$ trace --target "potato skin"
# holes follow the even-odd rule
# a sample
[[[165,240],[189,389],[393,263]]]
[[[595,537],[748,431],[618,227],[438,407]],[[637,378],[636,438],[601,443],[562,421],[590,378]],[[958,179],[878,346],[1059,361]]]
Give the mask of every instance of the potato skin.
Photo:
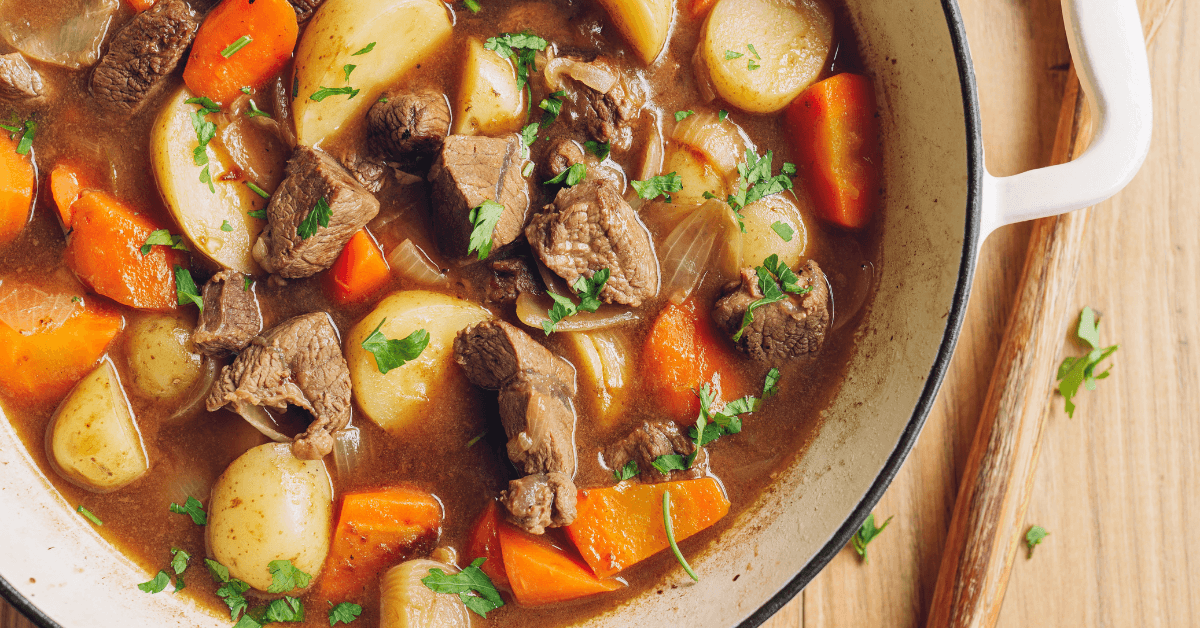
[[[288,443],[268,443],[251,449],[236,459],[217,480],[209,497],[206,539],[209,556],[229,568],[230,575],[261,591],[266,591],[272,581],[268,563],[275,560],[290,560],[295,567],[316,578],[324,564],[329,549],[332,525],[332,484],[323,460],[305,461],[294,458]]]
[[[805,257],[808,241],[808,229],[802,213],[799,208],[797,198],[791,191],[769,196],[747,206],[741,212],[746,229],[743,239],[743,266],[760,266],[766,258],[773,254],[778,254],[780,261],[795,269]],[[790,226],[794,232],[791,241],[785,241],[771,227],[778,221]]]
[[[472,38],[467,43],[466,60],[453,118],[453,134],[500,136],[506,133],[519,131],[526,119],[525,110],[525,91],[518,87],[516,71],[509,59],[502,58],[494,52],[486,49],[479,40]]]
[[[132,325],[127,335],[128,359],[132,382],[140,394],[152,399],[163,400],[175,400],[192,389],[203,373],[203,357],[196,351],[190,340],[193,325],[179,317],[167,315],[150,315],[139,320]]]

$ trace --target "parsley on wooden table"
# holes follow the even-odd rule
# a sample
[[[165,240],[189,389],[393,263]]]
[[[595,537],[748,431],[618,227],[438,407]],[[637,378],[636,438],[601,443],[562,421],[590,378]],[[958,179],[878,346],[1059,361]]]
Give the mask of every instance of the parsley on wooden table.
[[[399,367],[410,361],[417,359],[427,346],[431,337],[426,329],[418,329],[402,339],[389,339],[380,331],[387,319],[385,317],[371,334],[361,343],[361,347],[374,355],[378,370],[382,374],[386,374],[391,370]]]
[[[549,320],[542,323],[543,328],[547,336],[554,332],[558,323],[567,317],[577,315],[580,311],[595,312],[601,304],[599,296],[610,276],[610,269],[604,268],[594,273],[592,277],[580,276],[575,282],[572,287],[580,299],[580,304],[576,306],[569,297],[563,296],[551,291],[546,292],[553,299],[554,305],[548,311]]]
[[[329,610],[328,616],[330,626],[334,626],[339,622],[346,624],[353,622],[362,612],[361,606],[357,604],[347,602],[343,602]]]
[[[473,226],[469,241],[468,254],[476,253],[479,260],[485,260],[490,253],[493,245],[493,232],[503,214],[505,208],[502,204],[492,200],[485,200],[478,206],[470,210],[468,217]]]
[[[740,340],[747,328],[754,320],[753,314],[754,310],[762,306],[782,301],[788,298],[788,293],[799,295],[803,295],[812,291],[812,286],[799,287],[799,277],[784,263],[779,261],[777,253],[764,260],[763,265],[755,268],[759,283],[759,289],[763,297],[752,302],[748,307],[739,329],[732,338],[736,342]]]
[[[202,313],[204,308],[203,299],[191,275],[189,270],[178,265],[174,265],[174,274],[177,296],[177,301],[179,305],[195,304]]]
[[[457,594],[467,608],[484,618],[488,617],[487,613],[503,606],[504,602],[490,579],[480,568],[486,558],[477,558],[467,567],[455,574],[449,575],[439,568],[430,569],[429,575],[420,580],[426,587],[437,593]]]
[[[587,171],[586,164],[582,163],[575,163],[568,168],[551,179],[545,182],[546,185],[553,185],[560,184],[569,187],[576,185],[584,179]]]
[[[1065,402],[1065,410],[1072,419],[1075,406],[1073,399],[1082,384],[1088,390],[1095,390],[1097,381],[1108,377],[1111,371],[1107,369],[1098,375],[1094,373],[1100,363],[1118,350],[1119,344],[1101,348],[1096,315],[1091,307],[1084,307],[1080,315],[1076,333],[1078,339],[1091,349],[1086,356],[1076,357],[1066,357],[1060,365],[1057,376],[1059,391]]]
[[[852,538],[852,545],[854,549],[863,559],[864,563],[870,562],[866,551],[868,544],[884,530],[889,524],[893,517],[889,517],[878,529],[875,524],[875,515],[872,513],[867,516],[860,528]]]
[[[203,526],[207,524],[207,515],[202,506],[202,503],[194,497],[189,496],[183,506],[173,503],[170,504],[170,512],[178,514],[186,514],[190,516],[194,524]]]
[[[1034,547],[1040,544],[1049,534],[1045,529],[1037,525],[1033,525],[1027,532],[1025,536],[1025,540],[1027,547],[1027,559],[1031,559],[1033,554]]]
[[[315,235],[319,228],[328,228],[332,215],[332,210],[326,198],[321,197],[315,205],[297,227],[297,234],[303,241]]]
[[[216,124],[205,119],[207,115],[221,112],[220,106],[210,99],[205,97],[196,97],[185,100],[185,104],[196,104],[200,108],[190,114],[193,129],[197,136],[198,145],[193,151],[193,160],[195,165],[202,167],[199,180],[208,185],[210,192],[215,194],[215,186],[213,185],[207,147],[216,134]]]
[[[682,190],[683,186],[681,176],[674,172],[663,175],[658,175],[644,181],[629,181],[642,200],[652,200],[661,195],[665,198],[666,202],[671,202],[670,194],[676,193]]]

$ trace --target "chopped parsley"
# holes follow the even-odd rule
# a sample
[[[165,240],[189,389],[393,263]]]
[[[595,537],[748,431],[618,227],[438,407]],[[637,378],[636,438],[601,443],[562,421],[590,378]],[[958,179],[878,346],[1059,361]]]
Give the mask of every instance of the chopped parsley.
[[[300,622],[304,620],[304,609],[303,604],[299,599],[288,596],[282,597],[284,598],[272,600],[261,614],[261,620],[255,619],[261,624],[265,624],[277,622]]]
[[[381,331],[382,326],[388,319],[384,318],[371,334],[361,343],[361,347],[374,355],[378,370],[382,374],[386,374],[391,370],[398,368],[408,362],[417,359],[428,345],[430,338],[428,331],[424,329],[419,329],[402,339],[388,339]]]
[[[232,232],[233,228],[231,224],[226,220],[224,220],[220,228],[223,232]]]
[[[83,301],[82,297],[76,296],[72,296],[71,300],[73,304],[74,303],[82,303]]]
[[[563,103],[562,99],[565,95],[565,91],[560,90],[550,94],[539,103],[539,107],[546,112],[541,123],[542,127],[548,125],[555,120],[560,113]]]
[[[875,515],[872,513],[867,516],[860,528],[852,538],[852,544],[853,548],[862,558],[864,563],[870,562],[867,553],[867,545],[885,529],[889,524],[893,517],[889,517],[882,526],[875,528]]]
[[[254,40],[248,35],[243,35],[220,52],[222,56],[227,59],[231,57],[244,48]]]
[[[718,114],[718,118],[719,122],[724,122],[727,118],[729,114],[729,112],[725,110],[720,110]]]
[[[152,247],[157,245],[168,246],[176,250],[190,251],[189,247],[184,241],[182,235],[173,235],[166,229],[161,229],[152,231],[140,248],[140,253],[144,256],[149,255],[152,250]]]
[[[611,150],[611,142],[598,143],[598,142],[591,140],[587,140],[584,145],[586,150],[596,156],[600,161],[604,161],[608,157]]]
[[[351,56],[360,56],[368,53],[372,51],[376,46],[377,42],[371,42],[365,47],[352,54]]]
[[[249,606],[243,594],[251,588],[246,582],[230,577],[228,568],[213,559],[205,559],[205,563],[214,582],[220,585],[216,593],[226,604],[230,610],[231,619],[237,621],[239,617]],[[243,625],[240,620],[238,626]],[[259,625],[255,621],[253,625]]]
[[[728,50],[726,50],[724,54],[726,60],[731,60],[740,58],[744,56],[743,54]]]
[[[493,200],[485,200],[478,206],[470,210],[468,217],[473,226],[469,241],[468,254],[476,253],[479,260],[486,259],[490,253],[493,245],[492,235],[505,209],[503,205]]]
[[[661,195],[665,198],[666,202],[671,202],[670,194],[679,192],[683,189],[682,178],[675,171],[664,175],[655,176],[645,181],[630,181],[630,183],[638,193],[639,197],[645,200],[652,200]]]
[[[244,86],[238,89],[244,94],[248,95],[252,93],[252,89],[248,86]]]
[[[249,102],[250,109],[244,113],[245,116],[250,118],[257,117],[264,117],[271,118],[272,116],[268,113],[259,109],[252,98]]]
[[[771,225],[771,229],[783,240],[786,242],[791,242],[794,235],[794,229],[789,225],[781,221],[777,221]]]
[[[663,493],[663,507],[662,507],[664,526],[669,544],[677,560],[686,573],[695,581],[699,582],[699,577],[685,559],[682,554],[675,539],[671,515],[670,491],[668,490]]]
[[[312,579],[310,575],[300,570],[293,565],[290,560],[273,560],[267,566],[272,577],[272,584],[267,588],[267,593],[284,593],[295,589],[307,587]]]
[[[747,49],[751,52],[755,59],[761,60],[761,58],[757,52],[753,44],[747,44]]]
[[[252,218],[263,220],[267,220],[267,213],[265,209],[260,210],[254,210],[247,212],[247,215]]]
[[[706,383],[697,391],[701,406],[695,425],[689,428],[688,437],[693,441],[693,452],[679,461],[684,463],[681,467],[677,467],[673,455],[661,456],[655,460],[655,468],[666,475],[670,470],[690,469],[699,454],[700,449],[723,436],[740,433],[742,429],[741,415],[757,411],[764,401],[778,393],[778,383],[781,375],[777,368],[772,368],[765,377],[762,396],[758,398],[748,395],[728,403],[719,411],[712,408],[715,401],[710,384]]]
[[[190,114],[192,125],[197,137],[198,145],[193,151],[193,160],[195,165],[202,167],[199,180],[208,185],[210,192],[215,194],[215,188],[213,184],[210,169],[210,162],[207,150],[208,143],[216,136],[216,124],[205,119],[206,115],[220,112],[220,106],[210,99],[205,97],[197,97],[186,100],[185,103],[199,105],[199,109]]]
[[[521,173],[523,177],[529,177],[532,173],[534,169],[534,162],[527,162],[522,169]]]
[[[758,285],[763,297],[751,303],[747,309],[739,329],[732,338],[736,342],[740,340],[746,329],[754,320],[753,311],[759,307],[785,300],[789,293],[799,295],[807,294],[813,290],[812,286],[800,287],[799,278],[785,263],[779,261],[777,253],[764,260],[763,265],[755,268],[758,279]]]
[[[1087,356],[1075,357],[1066,357],[1060,365],[1057,373],[1058,389],[1065,401],[1065,410],[1072,419],[1075,406],[1073,399],[1082,384],[1089,390],[1095,390],[1097,381],[1108,377],[1111,371],[1107,369],[1098,375],[1094,373],[1100,362],[1112,355],[1119,348],[1119,344],[1101,348],[1095,312],[1089,307],[1084,307],[1080,315],[1076,333],[1079,340],[1091,348]]]
[[[487,435],[487,431],[485,430],[479,434],[469,440],[466,445],[467,448],[471,448]]]
[[[77,506],[77,512],[83,516],[96,526],[102,526],[103,524],[101,520],[94,514],[92,512],[82,505]]]
[[[637,476],[640,472],[637,462],[638,461],[630,459],[624,466],[613,471],[614,477],[618,483],[619,482],[631,479]]]
[[[350,78],[351,74],[358,66],[353,64],[345,64],[343,68],[345,82],[349,83]]]
[[[253,182],[247,181],[246,180],[245,184],[249,189],[261,197],[265,199],[269,199],[271,195]]]
[[[191,557],[189,553],[183,550],[176,548],[172,548],[171,551],[172,556],[171,567],[176,575],[181,575],[186,569],[189,563]]]
[[[343,602],[329,610],[328,616],[331,628],[339,622],[346,624],[353,622],[362,612],[361,606],[353,603]]]
[[[207,515],[202,506],[201,502],[190,495],[183,506],[173,503],[170,506],[170,512],[178,514],[186,514],[190,516],[195,524],[203,526],[207,524]]]
[[[773,367],[765,377],[762,398],[764,400],[771,398],[778,392],[778,384],[781,378],[781,373],[778,368]]]
[[[1027,547],[1027,559],[1031,559],[1035,546],[1039,545],[1050,534],[1042,527],[1034,524],[1027,532],[1025,536],[1025,540]]]
[[[32,147],[32,145],[37,133],[38,125],[34,120],[30,119],[23,122],[23,132],[16,151],[19,155],[28,155]]]
[[[677,122],[681,121],[690,116],[695,114],[695,110],[688,110],[686,111],[679,111],[675,112],[675,118]]]
[[[384,97],[379,98],[377,102],[386,104],[389,100],[388,97],[384,96]]]
[[[531,123],[522,128],[521,137],[523,143],[526,148],[530,146],[537,140],[537,134],[540,129],[540,124],[536,123]]]
[[[652,466],[664,476],[669,476],[672,471],[685,471],[689,469],[686,457],[680,454],[667,454],[658,457],[651,462]]]
[[[554,304],[548,312],[549,320],[542,323],[543,328],[547,336],[554,332],[558,323],[570,316],[577,315],[580,311],[595,312],[601,304],[599,296],[611,274],[609,269],[605,268],[595,272],[591,278],[580,276],[572,287],[580,299],[580,303],[577,307],[570,298],[548,291],[549,296],[554,300]]]
[[[568,168],[551,179],[545,182],[546,185],[560,184],[569,187],[576,185],[584,179],[587,171],[586,164],[582,163],[575,163]]]
[[[518,88],[526,91],[528,106],[532,108],[532,92],[529,82],[530,74],[536,72],[535,56],[536,52],[544,50],[549,42],[530,31],[519,33],[503,33],[495,37],[490,38],[484,43],[484,48],[493,51],[502,58],[514,60],[516,67]]]
[[[303,241],[313,236],[317,233],[319,227],[328,228],[332,214],[332,210],[326,198],[322,197],[317,202],[313,208],[297,227],[297,234]]]
[[[338,95],[347,95],[349,100],[353,98],[361,91],[349,86],[334,88],[320,86],[318,90],[309,97],[312,101],[320,102],[331,96]]]
[[[773,151],[769,151],[760,158],[752,148],[746,148],[745,162],[738,164],[739,177],[736,188],[736,193],[728,196],[727,201],[739,214],[743,208],[763,198],[794,188],[790,177],[796,175],[796,169],[793,164],[785,162],[781,167],[781,175],[771,176],[772,169]]]
[[[748,59],[747,68],[749,70],[755,70],[760,69],[761,65],[753,59]]]
[[[455,574],[449,575],[439,568],[430,569],[429,575],[420,580],[426,587],[437,593],[457,594],[466,607],[482,617],[486,618],[488,612],[502,607],[504,603],[496,588],[489,578],[479,567],[485,562],[486,558],[477,558],[467,567]]]
[[[174,276],[176,288],[178,305],[195,304],[202,313],[204,306],[202,297],[191,275],[189,270],[178,265],[174,265]],[[172,512],[179,512],[175,510],[176,505],[172,503]]]
[[[170,577],[166,571],[160,570],[152,580],[137,585],[139,589],[145,592],[153,594],[163,591],[170,582]]]
[[[249,291],[253,283],[253,281],[249,275],[243,275],[244,282],[243,289],[244,293]]]
[[[480,4],[475,0],[463,0],[464,6],[473,13],[478,13],[481,9]]]

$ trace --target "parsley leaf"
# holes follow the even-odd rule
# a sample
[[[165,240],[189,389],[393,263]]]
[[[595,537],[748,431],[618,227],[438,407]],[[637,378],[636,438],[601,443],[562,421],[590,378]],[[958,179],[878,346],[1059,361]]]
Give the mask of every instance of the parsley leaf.
[[[781,378],[781,374],[778,368],[773,367],[768,373],[764,381],[762,397],[763,400],[769,399],[778,392],[778,383]]]
[[[695,110],[688,110],[686,111],[679,111],[675,112],[675,118],[677,122],[679,122],[690,116],[695,114]]]
[[[464,6],[472,12],[477,14],[481,9],[480,4],[475,0],[463,0]]]
[[[18,144],[16,152],[21,155],[28,155],[32,147],[32,144],[36,136],[38,125],[34,120],[27,120],[23,122],[23,131],[21,139]]]
[[[538,133],[540,129],[540,124],[536,123],[531,123],[522,128],[521,137],[523,144],[523,157],[528,157],[528,148],[536,141]]]
[[[202,506],[202,503],[190,495],[183,506],[173,503],[170,506],[170,512],[178,514],[188,514],[192,519],[194,524],[203,526],[207,524],[207,515]]]
[[[320,86],[318,90],[311,95],[310,99],[319,103],[330,96],[339,95],[347,95],[349,100],[353,98],[361,91],[349,86],[334,88]]]
[[[261,197],[265,199],[269,199],[271,195],[254,183],[247,180],[245,183],[249,189]],[[264,218],[265,216],[265,210],[264,212]]]
[[[630,181],[630,183],[638,193],[639,197],[645,200],[653,200],[661,194],[667,202],[671,202],[670,194],[679,192],[683,189],[682,178],[675,171],[664,175],[655,176],[645,181]]]
[[[1083,307],[1076,332],[1078,338],[1092,348],[1086,356],[1078,357],[1066,357],[1060,365],[1057,376],[1059,393],[1064,397],[1066,413],[1072,418],[1075,407],[1073,399],[1082,384],[1089,390],[1094,390],[1098,380],[1107,378],[1110,373],[1110,368],[1097,375],[1095,371],[1099,364],[1113,354],[1119,348],[1119,344],[1101,348],[1095,313],[1090,307]]]
[[[426,329],[418,329],[403,339],[388,339],[381,331],[381,327],[388,319],[384,318],[371,334],[361,344],[362,348],[370,352],[374,355],[378,370],[382,375],[420,356],[429,343],[430,335]]]
[[[483,48],[494,51],[498,56],[506,59],[513,58],[516,66],[518,88],[526,91],[528,107],[532,108],[532,93],[528,78],[531,74],[536,72],[535,55],[537,51],[544,50],[548,44],[546,40],[528,31],[520,33],[504,33],[486,40]]]
[[[548,291],[547,294],[554,300],[554,304],[548,312],[549,320],[542,323],[543,329],[548,337],[555,329],[557,324],[567,317],[575,315],[581,311],[594,312],[599,308],[600,304],[599,296],[611,274],[609,269],[605,268],[594,273],[591,279],[581,275],[572,286],[580,300],[578,307],[567,297]]]
[[[352,54],[351,56],[360,56],[368,53],[372,51],[376,46],[377,42],[371,42],[365,47]]]
[[[488,612],[502,607],[504,603],[497,590],[489,578],[479,567],[485,562],[486,558],[477,558],[467,567],[454,575],[447,575],[443,570],[436,568],[431,569],[428,576],[420,580],[426,587],[437,593],[457,594],[468,609],[485,618]]]
[[[787,298],[787,293],[803,295],[812,291],[812,286],[799,287],[799,277],[784,263],[779,261],[778,255],[774,254],[765,259],[763,265],[755,268],[759,283],[758,287],[763,297],[753,302],[748,306],[739,329],[732,338],[735,342],[739,341],[747,328],[754,320],[753,314],[754,310],[762,306],[782,301]]]
[[[248,584],[240,580],[231,578],[227,567],[212,559],[205,559],[205,563],[214,582],[220,584],[216,593],[226,604],[230,610],[231,619],[238,620],[239,615],[247,609],[248,605],[243,594],[251,588]],[[238,627],[243,624],[239,620]],[[253,624],[258,626],[258,621]]]
[[[304,620],[304,610],[303,603],[298,599],[290,596],[286,596],[281,599],[275,599],[270,602],[262,616],[262,624],[277,622],[300,622]]]
[[[226,220],[224,220],[220,228],[224,232],[232,232],[233,228],[231,224]]]
[[[1045,529],[1037,525],[1033,525],[1027,532],[1025,536],[1025,540],[1027,547],[1027,559],[1031,559],[1033,553],[1034,547],[1040,544],[1049,534]]]
[[[729,114],[729,112],[725,110],[720,110],[718,114],[718,118],[719,122],[722,122],[726,120]]]
[[[139,589],[145,592],[152,594],[162,592],[170,582],[170,576],[164,571],[160,570],[156,576],[151,580],[137,585]]]
[[[94,514],[92,512],[82,505],[77,506],[77,512],[82,515],[92,523],[97,526],[102,526],[103,524],[101,520]]]
[[[613,471],[614,477],[617,482],[625,481],[637,476],[640,472],[637,462],[638,461],[630,459],[624,466]]]
[[[527,162],[521,171],[522,177],[528,178],[532,173],[534,169],[534,162]]]
[[[297,227],[297,234],[303,241],[313,236],[317,233],[319,227],[328,227],[332,216],[332,211],[326,198],[322,197],[317,202],[313,208]]]
[[[188,251],[190,250],[188,246],[184,241],[182,235],[172,235],[167,229],[160,229],[151,232],[139,250],[143,256],[148,255],[151,251],[153,246],[158,245],[169,246],[174,249]]]
[[[493,243],[493,232],[505,209],[504,205],[492,200],[485,200],[478,206],[470,210],[468,217],[473,226],[469,241],[468,254],[476,253],[479,260],[486,259],[491,251]]]
[[[608,156],[611,150],[611,142],[599,143],[593,140],[587,140],[584,145],[586,150],[596,156],[600,161],[604,161]]]
[[[203,97],[197,97],[186,100],[185,104],[195,104],[201,107],[190,114],[192,125],[197,137],[198,145],[193,151],[193,160],[195,165],[202,167],[199,180],[208,185],[210,192],[215,194],[215,187],[212,182],[209,157],[207,151],[208,144],[216,135],[216,124],[205,119],[206,115],[220,112],[220,106],[210,99]]]
[[[565,95],[565,91],[560,90],[550,94],[539,103],[539,107],[546,112],[541,123],[542,127],[550,124],[560,114],[563,103],[562,99]]]
[[[781,221],[777,221],[771,225],[771,229],[783,240],[786,242],[791,242],[794,235],[794,229],[789,225]]]
[[[190,273],[190,271],[178,265],[174,265],[174,276],[175,280],[178,304],[180,305],[195,304],[202,313],[204,306],[202,297]],[[175,505],[172,503],[172,511],[176,512],[174,509]]]
[[[351,73],[359,66],[352,64],[347,64],[343,66],[344,77],[347,83],[349,82]]]
[[[261,624],[247,614],[242,616],[240,620],[235,624],[233,628],[262,628],[262,624]]]
[[[724,54],[726,60],[731,60],[743,57],[744,55],[741,53],[733,52],[735,51],[726,50]]]
[[[265,209],[261,210],[253,210],[246,213],[252,218],[263,220],[267,220],[267,213]]]
[[[170,565],[176,575],[182,574],[186,569],[189,563],[191,556],[186,551],[175,548],[171,548],[172,558]]]
[[[699,577],[691,567],[683,556],[675,539],[670,511],[671,510],[670,495],[670,491],[668,490],[663,493],[663,507],[662,507],[664,526],[669,544],[677,560],[686,573],[695,581],[699,582]]]
[[[267,593],[284,593],[295,589],[307,587],[312,577],[294,566],[290,560],[273,560],[267,566],[272,577],[272,584],[267,588]]]
[[[761,58],[757,52],[753,44],[747,44],[747,46],[748,50],[752,53],[755,59],[760,59],[761,61]]]
[[[347,602],[342,602],[330,610],[328,614],[330,627],[340,622],[348,624],[355,620],[361,614],[362,610],[360,605]]]
[[[738,165],[739,178],[735,189],[736,193],[728,196],[727,201],[739,214],[744,207],[768,196],[792,189],[793,185],[789,176],[796,174],[795,165],[785,162],[781,168],[781,175],[771,176],[772,169],[773,151],[769,151],[760,158],[752,148],[747,148],[744,162]]]
[[[881,527],[875,528],[875,517],[872,512],[867,517],[862,525],[852,538],[852,544],[853,548],[863,559],[864,564],[869,562],[867,551],[867,545],[888,526],[893,517],[889,517]]]
[[[551,179],[545,182],[546,185],[561,184],[568,187],[576,185],[586,177],[586,164],[582,163],[575,163],[568,168]]]
[[[244,113],[245,116],[250,118],[257,117],[263,117],[272,118],[272,116],[268,113],[259,109],[252,98],[249,102],[250,109]]]
[[[748,59],[747,68],[749,70],[757,70],[762,66],[758,62],[753,59]]]
[[[248,35],[243,35],[220,52],[222,56],[227,59],[231,57],[244,48],[254,40]]]
[[[684,456],[680,454],[666,454],[658,457],[651,463],[653,467],[666,477],[673,471],[686,471],[689,467]]]

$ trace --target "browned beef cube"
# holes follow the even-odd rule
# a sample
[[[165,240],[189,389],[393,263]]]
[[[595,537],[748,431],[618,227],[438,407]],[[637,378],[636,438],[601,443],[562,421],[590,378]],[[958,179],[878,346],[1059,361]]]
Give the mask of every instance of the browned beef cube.
[[[449,131],[451,120],[451,112],[444,94],[427,90],[418,92],[392,95],[372,105],[367,115],[367,127],[369,136],[375,147],[388,159],[397,162],[405,171],[422,171],[427,169],[442,147]]]
[[[753,312],[753,320],[736,343],[739,349],[757,361],[767,361],[796,358],[816,353],[821,348],[831,321],[830,296],[825,277],[815,261],[809,260],[798,275],[800,288],[812,287],[805,295],[789,295],[785,300],[757,307]],[[744,315],[751,303],[763,297],[754,268],[742,269],[741,280],[727,285],[723,296],[716,304],[713,314],[713,321],[731,337],[740,330]]]
[[[18,52],[0,56],[0,98],[8,100],[22,100],[36,98],[44,95],[44,85],[40,74],[30,66],[26,59]]]
[[[324,0],[288,0],[296,12],[298,21],[303,22],[312,17],[313,13],[317,10]]]
[[[521,140],[514,134],[501,138],[456,135],[447,137],[439,156],[430,169],[428,178],[431,184],[432,207],[438,227],[439,244],[443,253],[449,257],[462,258],[468,256],[469,241],[473,226],[469,216],[471,210],[489,199],[504,205],[504,211],[492,233],[492,253],[520,238],[527,218],[529,202],[528,188],[522,173]]]
[[[97,64],[91,78],[91,93],[99,104],[108,110],[121,115],[134,115],[165,84],[168,77],[176,68],[193,39],[202,19],[184,0],[160,0],[153,8],[138,14],[123,28],[112,37],[107,51]]]
[[[493,276],[488,285],[487,295],[489,300],[497,303],[508,304],[515,302],[521,293],[528,292],[537,294],[541,292],[539,281],[535,276],[529,261],[523,257],[513,257],[494,261],[491,264]]]
[[[562,473],[553,472],[548,474],[537,474],[510,481],[508,489],[502,492],[500,500],[508,512],[508,519],[520,527],[534,534],[543,534],[546,527],[560,527],[570,525],[576,519],[577,490],[570,476]]]
[[[213,276],[203,287],[203,305],[198,324],[192,336],[193,342],[201,352],[215,357],[242,351],[262,329],[262,317],[253,289],[249,288],[244,275],[233,271],[223,271]]]
[[[605,452],[605,462],[615,471],[623,470],[630,461],[636,462],[641,478],[651,482],[660,482],[699,478],[705,474],[707,466],[707,451],[702,448],[690,468],[684,471],[675,471],[665,474],[655,468],[653,463],[661,456],[677,454],[686,457],[694,451],[694,443],[672,422],[657,423],[644,422],[624,439],[616,443]]]
[[[559,472],[573,476],[576,470],[576,454],[574,444],[575,412],[567,392],[559,379],[535,373],[522,373],[503,387],[499,395],[500,415],[508,437],[507,450],[510,459],[517,468],[527,474]]]
[[[536,373],[554,378],[571,394],[575,393],[574,372],[571,366],[530,337],[527,333],[504,321],[494,320],[467,327],[459,332],[454,342],[454,359],[465,371],[469,380],[476,385],[489,390],[500,390],[522,373]]]

